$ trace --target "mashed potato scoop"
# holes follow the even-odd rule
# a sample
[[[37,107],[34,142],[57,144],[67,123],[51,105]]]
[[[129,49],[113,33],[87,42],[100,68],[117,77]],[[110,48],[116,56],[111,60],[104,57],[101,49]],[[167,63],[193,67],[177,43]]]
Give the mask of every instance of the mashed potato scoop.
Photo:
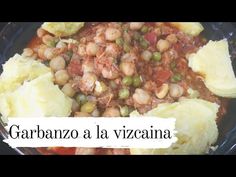
[[[231,59],[229,54],[228,43],[226,39],[222,39],[224,40],[216,41],[209,41],[206,45],[199,49],[197,53],[191,54],[188,59],[189,59],[189,67],[191,67],[193,71],[198,73],[201,74],[204,78],[204,82],[207,88],[216,95],[223,97],[236,98],[236,80],[232,65]]]
[[[2,121],[7,122],[7,117],[17,117],[21,116],[26,117],[37,117],[44,116],[48,117],[52,116],[65,117],[70,115],[72,106],[72,99],[68,97],[62,92],[58,86],[53,83],[53,75],[50,68],[39,62],[30,58],[25,58],[18,54],[7,61],[3,66],[3,72],[0,77],[0,113],[2,116]]]
[[[177,135],[178,141],[170,146],[172,147],[164,149],[130,149],[131,154],[193,154],[203,154],[207,152],[212,144],[216,142],[218,135],[218,131],[215,119],[218,111],[219,105],[204,100],[198,99],[182,99],[181,101],[173,103],[165,103],[158,105],[158,107],[151,110],[143,115],[148,116],[157,116],[163,118],[173,117],[176,118],[176,125]],[[129,115],[132,116],[136,116],[140,115],[136,110]]]
[[[200,24],[202,23],[196,22],[171,22],[171,26],[172,25],[179,29],[185,33],[190,35],[192,36],[196,36],[200,34],[204,29],[204,27]]]
[[[45,22],[44,24],[43,22],[42,28],[50,33],[56,35],[54,36],[63,37],[70,36],[74,34],[84,26],[84,22]]]

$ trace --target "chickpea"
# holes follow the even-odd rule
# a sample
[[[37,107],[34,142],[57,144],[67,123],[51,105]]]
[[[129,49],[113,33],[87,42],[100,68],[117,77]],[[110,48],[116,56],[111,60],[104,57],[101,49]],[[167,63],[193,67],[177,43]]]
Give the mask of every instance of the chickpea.
[[[108,68],[103,68],[102,70],[102,74],[104,78],[111,79],[115,79],[119,77],[119,74],[117,70],[112,70]]]
[[[67,48],[67,46],[64,42],[60,41],[56,44],[56,48],[58,48],[62,49]]]
[[[54,55],[53,48],[51,48],[47,47],[46,49],[45,47],[44,54],[45,58],[50,60],[50,59],[54,58]]]
[[[127,76],[131,76],[135,73],[136,67],[135,69],[135,64],[133,62],[123,61],[122,63],[121,61],[120,67],[121,71]]]
[[[86,46],[86,51],[87,55],[92,56],[96,56],[97,52],[98,52],[98,48],[97,44],[93,43],[94,42],[89,42]]]
[[[63,57],[59,56],[58,56],[54,58],[50,61],[49,65],[52,70],[55,71],[61,70],[65,68],[66,64],[66,63]]]
[[[162,99],[167,95],[169,88],[168,84],[165,83],[155,91],[155,93],[157,97],[157,98]]]
[[[33,54],[34,53],[32,49],[30,48],[25,48],[23,51],[22,56],[27,57],[31,57]]]
[[[69,83],[68,83],[64,85],[62,89],[61,89],[64,94],[70,97],[73,97],[75,94],[76,93],[74,89],[73,89],[71,84]]]
[[[68,81],[70,77],[67,71],[65,70],[60,70],[56,72],[55,75],[55,83],[59,85],[65,85]]]
[[[118,29],[110,27],[106,29],[105,34],[105,39],[109,41],[114,41],[118,38],[121,37],[121,33]]]
[[[141,29],[144,24],[143,22],[131,22],[130,25],[130,29],[133,30],[137,30]]]
[[[126,53],[123,55],[122,56],[120,60],[123,62],[128,61],[126,62],[131,62],[139,59],[138,58],[134,53]]]
[[[170,84],[169,92],[170,96],[174,98],[178,98],[182,96],[184,92],[183,88],[179,85],[177,84]]]
[[[166,40],[172,44],[175,44],[177,41],[178,40],[175,34],[171,34],[167,36],[166,39]]]
[[[83,73],[92,72],[94,71],[94,65],[93,61],[86,60],[84,63],[83,61],[82,68]]]
[[[99,117],[100,115],[100,113],[98,109],[97,108],[90,114],[94,117]]]
[[[155,34],[156,32],[157,37],[161,36],[161,29],[158,27],[154,29]]]
[[[47,59],[44,54],[46,49],[49,48],[45,45],[43,44],[39,46],[38,51],[38,55],[40,59],[46,60]]]
[[[103,34],[97,34],[94,38],[94,42],[98,44],[104,44],[106,42],[105,37],[105,35]]]
[[[152,53],[150,51],[146,50],[141,53],[141,58],[146,61],[149,61],[152,57]]]
[[[161,52],[163,52],[169,49],[170,45],[170,43],[166,40],[160,39],[157,43],[156,48],[157,46],[157,49]]]
[[[41,38],[46,34],[48,33],[44,30],[45,29],[39,28],[37,31],[37,35],[40,39]]]
[[[90,114],[85,112],[75,112],[74,116],[77,117],[90,117]]]
[[[93,90],[95,86],[95,84],[97,80],[97,76],[93,73],[87,72],[86,74],[85,72],[81,80],[81,84],[80,87],[81,91],[85,92],[89,92],[93,91]]]
[[[132,39],[130,35],[126,30],[123,34],[124,42],[127,43],[131,43]]]
[[[118,108],[113,107],[109,107],[111,108],[108,108],[104,111],[103,116],[104,117],[119,117],[120,116],[120,112]]]
[[[94,94],[97,96],[101,95],[103,93],[107,90],[107,87],[105,83],[103,82],[96,81],[95,84],[96,85],[94,89]]]
[[[77,53],[79,54],[77,55],[84,56],[86,55],[86,45],[84,44],[79,44]]]
[[[138,89],[140,88],[136,89],[134,94],[133,95],[133,100],[137,103],[143,105],[148,104],[151,98],[151,97],[148,92],[142,89]]]
[[[73,99],[72,104],[72,112],[75,112],[79,110],[79,105],[76,100]]]
[[[111,57],[115,58],[115,59],[119,56],[120,52],[120,49],[118,45],[114,43],[111,43],[107,45],[105,51],[105,53]]]

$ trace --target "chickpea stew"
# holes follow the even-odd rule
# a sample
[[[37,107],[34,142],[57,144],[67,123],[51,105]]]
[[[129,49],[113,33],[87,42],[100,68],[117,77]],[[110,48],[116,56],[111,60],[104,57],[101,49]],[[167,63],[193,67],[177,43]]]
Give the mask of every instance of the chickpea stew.
[[[192,92],[197,93],[194,97],[218,104],[220,107],[216,117],[218,123],[226,112],[228,99],[215,95],[208,89],[203,81],[202,75],[192,70],[188,64],[188,57],[191,53],[195,53],[202,47],[207,44],[207,40],[199,35],[191,35],[185,32],[172,23],[150,22],[88,22],[75,33],[68,36],[61,36],[55,35],[49,32],[42,27],[37,30],[37,34],[23,51],[22,56],[32,57],[51,68],[54,75],[54,83],[58,85],[62,92],[73,100],[71,117],[97,117],[101,116],[108,117],[128,117],[133,110],[137,110],[141,114],[148,112],[162,103],[174,103],[183,98],[192,98]],[[54,148],[38,148],[38,151],[44,154],[130,154],[129,149],[112,149],[90,148],[64,148],[56,147]]]

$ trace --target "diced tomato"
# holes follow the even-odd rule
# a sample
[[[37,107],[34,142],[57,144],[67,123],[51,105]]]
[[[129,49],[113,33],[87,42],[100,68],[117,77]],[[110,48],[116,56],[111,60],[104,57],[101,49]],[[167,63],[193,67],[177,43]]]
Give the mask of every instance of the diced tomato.
[[[74,77],[79,75],[81,76],[83,74],[82,69],[82,67],[79,60],[75,59],[72,59],[69,64],[67,68],[67,70],[70,76]]]
[[[162,86],[163,82],[158,80],[156,80],[156,86],[158,87]]]
[[[183,47],[182,46],[180,43],[177,43],[173,44],[173,49],[179,53],[180,53]]]
[[[74,155],[75,153],[76,148],[72,147],[71,148],[67,147],[69,148],[63,147],[52,147],[51,149],[50,147],[50,151],[52,151],[56,153],[56,154],[63,155]]]
[[[186,72],[188,67],[187,65],[187,61],[184,59],[182,58],[177,61],[177,66],[178,70],[183,71],[181,72]]]
[[[167,70],[161,70],[159,71],[158,71],[156,75],[156,79],[154,80],[164,83],[165,82],[171,77],[172,73],[171,71]]]
[[[151,45],[155,45],[157,41],[157,34],[154,32],[151,32],[147,33],[144,37]]]

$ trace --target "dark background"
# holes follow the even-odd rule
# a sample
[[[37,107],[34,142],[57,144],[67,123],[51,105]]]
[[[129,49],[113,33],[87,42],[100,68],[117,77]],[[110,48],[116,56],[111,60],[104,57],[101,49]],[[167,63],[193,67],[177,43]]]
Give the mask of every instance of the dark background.
[[[0,135],[0,155],[7,154],[13,154],[11,155],[17,154],[14,150],[10,148],[7,144],[2,141],[2,137]],[[0,25],[0,31],[1,31],[3,27],[6,23],[1,22]]]
[[[2,141],[2,137],[0,135],[0,155],[16,155],[18,154],[14,151],[16,150],[11,149],[7,144]],[[0,22],[0,32],[4,26],[5,26],[6,22]],[[236,155],[236,151],[232,154]],[[232,23],[235,25],[236,27],[236,23]]]

